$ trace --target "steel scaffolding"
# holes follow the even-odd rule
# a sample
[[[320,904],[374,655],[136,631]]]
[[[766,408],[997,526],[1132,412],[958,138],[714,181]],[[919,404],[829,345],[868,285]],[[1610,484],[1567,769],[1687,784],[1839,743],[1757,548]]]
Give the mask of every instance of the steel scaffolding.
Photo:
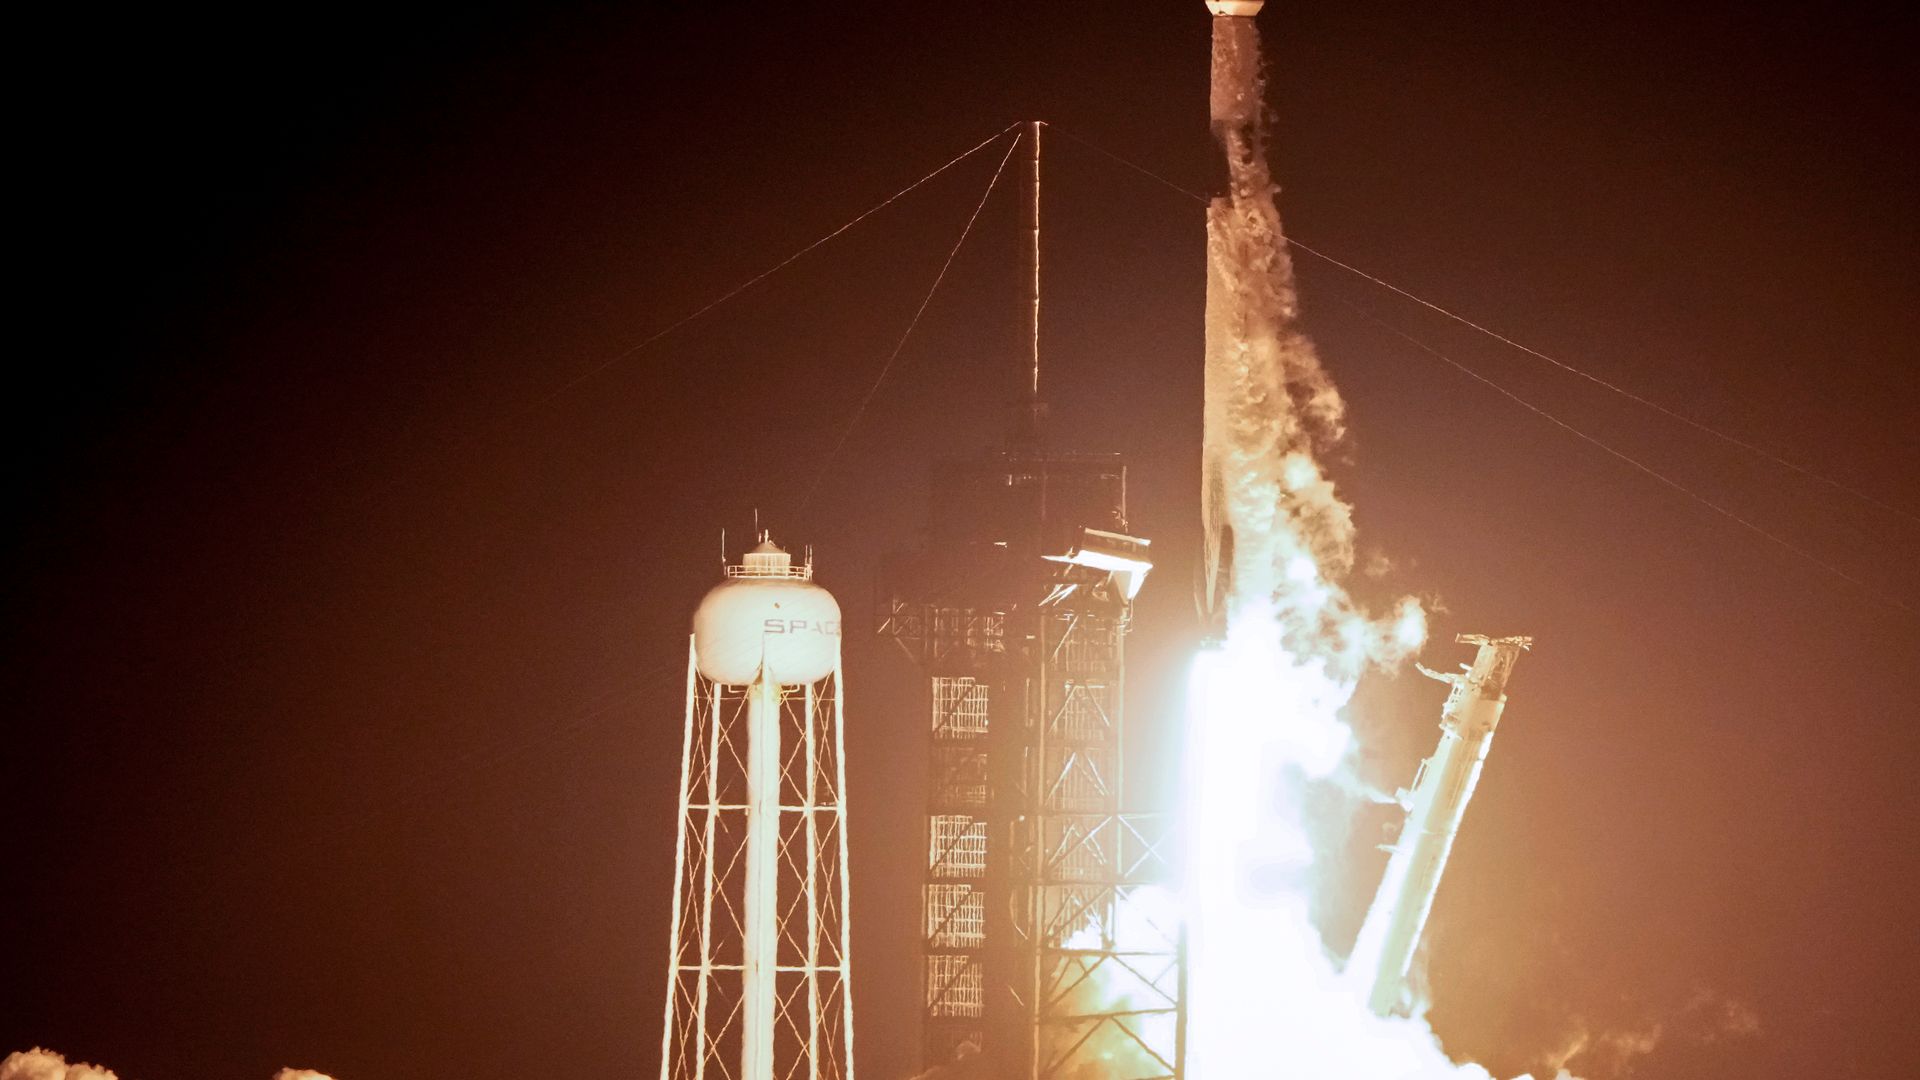
[[[880,588],[877,624],[924,672],[923,709],[929,735],[929,789],[923,893],[923,1061],[956,1076],[1144,1080],[1178,1077],[1181,1009],[1179,929],[1150,890],[1169,881],[1160,817],[1122,812],[1124,650],[1132,592],[1114,587],[1111,572],[1064,559],[1087,534],[1144,544],[1125,537],[1125,470],[1116,455],[1065,454],[1027,447],[935,470],[933,538],[926,550],[892,564]]]

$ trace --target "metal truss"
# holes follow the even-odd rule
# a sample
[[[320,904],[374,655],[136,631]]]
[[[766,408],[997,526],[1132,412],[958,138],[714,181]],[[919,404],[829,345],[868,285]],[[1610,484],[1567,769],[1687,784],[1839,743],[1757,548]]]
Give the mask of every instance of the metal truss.
[[[935,465],[928,546],[886,569],[873,621],[924,673],[929,779],[922,906],[923,1064],[972,1080],[1157,1080],[1181,1075],[1182,959],[1177,928],[1167,927],[1166,894],[1149,886],[1171,880],[1160,854],[1159,819],[1123,815],[1124,647],[1132,598],[1147,570],[1146,541],[1126,535],[1126,469],[1118,455],[1066,453],[1037,445],[1013,445],[983,458]]]
[[[1051,838],[1037,895],[1039,988],[1036,998],[1036,1078],[1100,1076],[1104,1080],[1160,1080],[1180,1076],[1181,972],[1180,926],[1160,884],[1170,878],[1163,847],[1167,830],[1160,815],[1113,815],[1049,819]]]
[[[817,683],[794,686],[723,686],[699,675],[690,651],[668,976],[662,1044],[661,1080],[852,1080],[853,1072],[844,750],[839,670]]]
[[[1161,817],[1120,813],[1124,612],[1073,607],[1071,595],[1049,606],[986,610],[889,599],[875,621],[926,670],[931,780],[927,819],[927,878],[923,888],[924,1030],[928,1064],[941,1064],[966,1043],[987,1055],[1002,1075],[1038,1080],[1157,1080],[1179,1077],[1182,980],[1179,934],[1158,885],[1169,881]]]
[[[990,655],[1005,652],[1006,613],[950,604],[915,602],[896,596],[886,597],[876,614],[877,632],[895,641],[915,663],[929,670],[977,667]]]

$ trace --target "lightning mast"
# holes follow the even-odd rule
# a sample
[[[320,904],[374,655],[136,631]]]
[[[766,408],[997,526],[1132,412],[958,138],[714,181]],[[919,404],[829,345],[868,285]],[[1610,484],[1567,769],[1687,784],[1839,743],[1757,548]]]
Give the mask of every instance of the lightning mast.
[[[1030,122],[1031,209],[1030,260],[1031,268],[1030,343],[1031,347],[1028,373],[1027,400],[1030,409],[1037,409],[1040,403],[1039,384],[1040,374],[1041,254],[1041,138],[1043,123],[1039,121]]]
[[[1506,699],[1505,690],[1518,655],[1532,645],[1529,637],[1492,638],[1462,634],[1455,641],[1480,647],[1473,663],[1457,674],[1442,673],[1420,666],[1421,673],[1452,686],[1440,722],[1441,737],[1437,750],[1421,764],[1411,788],[1398,794],[1408,816],[1347,966],[1348,976],[1366,991],[1370,1007],[1380,1016],[1409,1011],[1409,972],[1448,857],[1487,757]]]

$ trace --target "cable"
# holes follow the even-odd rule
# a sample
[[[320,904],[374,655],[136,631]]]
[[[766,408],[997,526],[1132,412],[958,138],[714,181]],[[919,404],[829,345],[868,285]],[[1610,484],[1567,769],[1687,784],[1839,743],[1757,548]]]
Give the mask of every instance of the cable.
[[[345,838],[393,814],[426,803],[469,776],[522,757],[542,744],[556,745],[562,737],[579,733],[597,720],[624,707],[668,672],[672,665],[663,663],[644,672],[634,684],[600,695],[595,704],[556,725],[523,736],[470,747],[435,770],[433,780],[405,791],[400,798],[375,802],[336,827],[333,839]],[[1008,125],[765,270],[726,291],[704,305],[585,372],[580,373],[533,402],[533,408],[548,403],[752,288],[1020,127],[1017,123]],[[929,291],[828,460],[830,466],[862,412],[878,390],[956,258],[1020,139],[1016,135]]]
[[[1686,486],[1637,459],[1574,426],[1424,343],[1349,300],[1337,295],[1333,298],[1373,323],[1569,433],[1617,458],[1668,487],[1706,506],[1714,511],[1832,575],[1852,584],[1872,597],[1910,614],[1914,609],[1902,601],[1875,591],[1872,586]]]
[[[1826,485],[1884,511],[1920,524],[1920,515],[1894,506],[1847,484],[1711,426],[1558,359],[1322,251],[1287,233],[1284,240],[1311,256],[1357,276],[1506,345],[1779,466]],[[1208,199],[1132,161],[1065,131],[1058,133],[1204,205]]]
[[[1055,128],[1056,133],[1066,138],[1098,153],[1203,205],[1209,202],[1207,198],[1133,161],[1093,143],[1081,138],[1070,131]]]
[[[1333,257],[1320,252],[1289,235],[1289,242],[1319,259],[1356,275],[1509,346],[1698,430],[1810,479],[1822,483],[1880,509],[1920,524],[1920,516],[1882,501],[1849,485],[1775,454],[1751,443],[1717,429],[1515,340]]]
[[[646,349],[683,327],[699,319],[914,191],[1019,127],[1018,121],[1003,128],[765,270],[727,290],[710,301],[615,355],[565,381],[544,394],[504,410],[488,422],[496,426],[512,424],[532,414],[580,385]],[[425,452],[436,453],[483,442],[483,435],[476,430],[470,429],[444,438]],[[404,476],[397,474],[376,490],[384,491],[400,484]]]
[[[408,793],[413,798],[372,808],[346,827],[352,830],[444,788],[464,774],[496,766],[537,745],[574,732],[618,708],[669,668],[663,664],[643,674],[639,684],[601,696],[602,702],[560,724],[520,739],[498,740],[492,744],[471,747],[438,769],[439,781]],[[534,405],[544,404],[708,313],[812,252],[1016,129],[1019,123],[1008,125],[823,236],[606,361],[578,375],[537,400]],[[1018,135],[1011,141],[987,189],[913,319],[861,405],[862,411],[872,398],[948,271],[1020,140]]]
[[[564,394],[576,386],[634,355],[683,326],[696,320],[857,225],[862,221],[902,198],[1018,127],[1017,122],[998,131],[842,225],[802,248],[773,266],[731,289],[694,311],[596,366],[576,376],[541,398],[536,404],[544,404]]]
[[[797,510],[803,514],[871,402],[879,390],[931,302],[972,230],[1020,140],[1017,136],[1001,160],[980,199],[924,297],[876,377],[842,429],[838,440],[816,474]]]
[[[662,662],[646,670],[631,684],[600,695],[594,705],[558,723],[515,738],[501,738],[471,748],[432,770],[431,778],[408,789],[397,798],[378,801],[339,826],[339,834],[356,832],[390,816],[425,804],[472,775],[489,770],[511,760],[520,760],[543,744],[556,745],[560,737],[573,734],[632,703],[636,696],[653,688],[661,678],[671,674],[675,664]]]

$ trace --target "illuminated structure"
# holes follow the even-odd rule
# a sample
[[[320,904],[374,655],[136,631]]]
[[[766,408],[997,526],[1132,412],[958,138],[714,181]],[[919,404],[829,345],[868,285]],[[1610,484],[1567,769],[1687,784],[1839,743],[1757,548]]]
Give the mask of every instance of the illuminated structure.
[[[1482,770],[1505,703],[1505,688],[1519,653],[1531,647],[1530,637],[1489,638],[1477,635],[1459,635],[1456,642],[1480,646],[1474,662],[1459,674],[1443,674],[1421,666],[1422,673],[1452,686],[1440,722],[1441,740],[1433,755],[1423,761],[1410,788],[1398,793],[1407,818],[1348,964],[1349,975],[1365,989],[1371,1009],[1381,1016],[1409,1010],[1408,974],[1453,843]]]
[[[845,778],[843,750],[839,608],[830,593],[813,583],[811,562],[800,565],[764,537],[698,606],[690,645],[669,966],[662,1046],[661,1080],[849,1080],[853,1077]]]
[[[1033,348],[1013,439],[977,460],[935,466],[929,544],[922,552],[892,561],[882,579],[877,625],[916,662],[925,678],[920,710],[930,737],[924,897],[922,1061],[962,1076],[1001,1079],[1091,1075],[1126,1080],[1179,1076],[1180,964],[1177,918],[1153,904],[1152,884],[1166,881],[1160,818],[1122,813],[1121,785],[1125,638],[1133,599],[1150,567],[1147,541],[1126,535],[1126,471],[1118,455],[1065,452],[1044,445],[1038,389],[1038,124],[1028,132],[1034,149]]]
[[[1115,455],[1070,454],[1025,446],[937,470],[933,545],[889,570],[879,628],[907,651],[927,676],[922,706],[930,734],[924,927],[923,1057],[929,1066],[977,1057],[981,1076],[1042,1078],[1069,1075],[1093,1061],[1120,1080],[1177,1076],[1179,1003],[1178,930],[1165,913],[1127,907],[1140,890],[1166,879],[1159,817],[1121,813],[1123,653],[1131,600],[1149,566],[1145,542],[1115,531],[1124,523],[1124,469]]]

